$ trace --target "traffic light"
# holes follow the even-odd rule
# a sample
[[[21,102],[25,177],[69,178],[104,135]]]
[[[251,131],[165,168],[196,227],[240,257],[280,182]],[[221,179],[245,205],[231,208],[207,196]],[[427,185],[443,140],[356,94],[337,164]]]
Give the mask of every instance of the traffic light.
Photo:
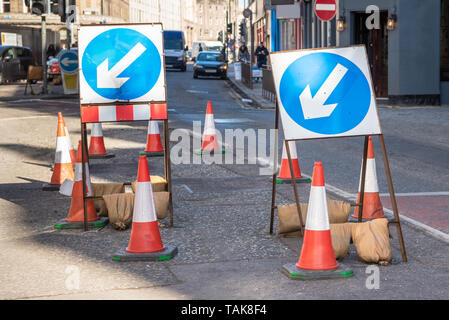
[[[29,0],[25,0],[25,4],[30,10],[31,14],[40,15],[44,14],[48,12],[47,4],[47,0],[33,0],[32,2]]]
[[[244,21],[242,21],[239,25],[239,34],[242,38],[243,37],[246,35],[246,25]]]
[[[228,23],[227,26],[227,33],[232,34],[232,23]]]
[[[68,17],[74,17],[74,10],[75,10],[74,6],[76,6],[76,0],[69,0],[69,10],[67,10],[66,5],[66,0],[50,0],[51,2],[51,11],[52,13],[60,16],[61,20],[61,22],[66,22]]]

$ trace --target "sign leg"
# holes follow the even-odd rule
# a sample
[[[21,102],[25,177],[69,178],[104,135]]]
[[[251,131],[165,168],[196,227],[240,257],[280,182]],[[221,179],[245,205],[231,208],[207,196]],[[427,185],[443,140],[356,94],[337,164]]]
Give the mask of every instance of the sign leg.
[[[278,105],[276,101],[275,116],[275,142],[274,149],[273,166],[272,187],[272,199],[271,204],[270,221],[270,225],[269,234],[273,234],[274,212],[274,211],[276,207],[275,203],[276,191],[276,178],[277,170],[278,148],[278,119],[279,115],[278,110]]]
[[[168,121],[166,118],[163,122],[164,138],[164,161],[165,173],[165,177],[167,181],[167,186],[169,194],[169,211],[170,227],[173,227],[173,213],[172,190],[171,170],[170,159],[170,155],[169,138]]]
[[[81,139],[82,165],[82,175],[83,187],[82,185],[83,193],[83,200],[84,222],[84,231],[88,231],[88,226],[87,209],[86,188],[86,178],[85,165],[87,158],[86,160],[85,155],[87,152],[86,143],[87,137],[87,133],[86,124],[82,122],[81,127]]]
[[[404,240],[403,238],[402,229],[400,223],[400,219],[396,200],[394,188],[392,180],[391,173],[389,165],[388,157],[385,145],[383,134],[380,134],[379,137],[381,144],[382,151],[384,163],[385,171],[387,178],[389,189],[390,197],[393,209],[395,221],[393,222],[396,226],[402,255],[403,262],[407,262],[407,258]]]
[[[368,146],[369,136],[365,136],[364,145],[363,155],[362,160],[362,169],[360,185],[360,196],[359,203],[357,204],[359,208],[358,221],[358,222],[362,222],[363,208],[364,202],[365,184],[366,176],[367,158],[367,154]]]
[[[299,217],[300,225],[300,235],[303,236],[304,232],[303,227],[304,229],[304,225],[301,212],[300,203],[296,185],[296,182],[294,178],[293,166],[291,158],[290,149],[288,140],[285,140],[285,144],[289,163],[291,178],[292,176],[292,185],[294,192],[295,200],[297,208],[297,212]]]

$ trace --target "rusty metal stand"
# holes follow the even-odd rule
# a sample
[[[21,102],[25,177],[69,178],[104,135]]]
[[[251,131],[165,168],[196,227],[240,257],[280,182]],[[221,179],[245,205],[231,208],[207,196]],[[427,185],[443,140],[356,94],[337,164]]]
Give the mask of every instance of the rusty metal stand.
[[[274,211],[276,209],[278,209],[275,201],[276,191],[276,185],[277,163],[278,152],[277,148],[279,121],[279,116],[278,103],[276,100],[275,117],[275,128],[276,132],[275,141],[275,148],[273,166],[272,189],[271,214],[270,212],[270,229],[269,233],[273,235]],[[297,191],[295,179],[292,179],[292,185],[294,193],[296,205],[300,223],[300,235],[303,236],[304,232],[304,225],[301,212],[299,196]],[[295,177],[294,176],[293,168],[288,140],[284,140],[286,148],[289,164],[291,177]]]
[[[166,120],[163,120],[164,140],[164,165],[165,177],[167,181],[167,187],[169,194],[169,211],[170,227],[173,227],[173,214],[172,191],[171,168],[170,156],[169,137],[168,123],[168,119],[164,119]]]

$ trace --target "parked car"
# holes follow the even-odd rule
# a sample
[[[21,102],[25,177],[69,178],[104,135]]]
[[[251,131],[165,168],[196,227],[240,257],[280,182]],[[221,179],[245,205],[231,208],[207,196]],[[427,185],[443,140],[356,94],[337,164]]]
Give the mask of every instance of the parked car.
[[[228,66],[224,59],[223,55],[220,52],[204,51],[198,54],[194,67],[193,78],[198,78],[198,76],[218,76],[222,79],[227,79],[227,70]]]
[[[36,59],[32,53],[31,49],[27,47],[11,46],[0,46],[0,84],[2,84],[6,81],[14,81],[28,78],[27,77],[28,67],[31,65],[37,65]]]

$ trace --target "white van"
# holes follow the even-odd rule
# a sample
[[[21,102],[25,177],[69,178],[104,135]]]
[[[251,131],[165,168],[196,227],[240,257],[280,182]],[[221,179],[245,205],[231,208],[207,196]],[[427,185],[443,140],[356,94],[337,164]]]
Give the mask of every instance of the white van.
[[[194,41],[192,45],[192,60],[195,61],[200,51],[199,50],[199,46],[201,43],[202,51],[210,51],[221,52],[223,47],[223,43],[219,41]]]

